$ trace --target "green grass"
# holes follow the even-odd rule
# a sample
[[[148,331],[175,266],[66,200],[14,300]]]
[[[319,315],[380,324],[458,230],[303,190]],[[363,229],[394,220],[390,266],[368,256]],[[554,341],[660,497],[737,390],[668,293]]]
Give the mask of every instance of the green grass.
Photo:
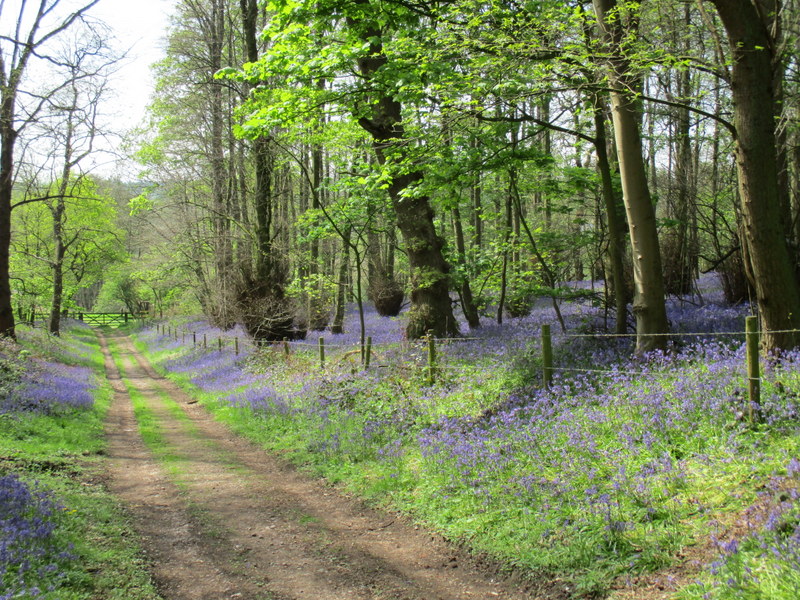
[[[38,487],[50,491],[64,508],[58,516],[55,538],[64,549],[70,546],[77,559],[67,562],[65,576],[54,591],[46,593],[43,597],[54,600],[156,600],[160,598],[154,587],[138,543],[122,506],[103,486],[102,478],[105,447],[103,422],[113,394],[103,375],[103,359],[99,344],[92,331],[85,328],[68,328],[59,339],[48,336],[40,330],[32,331],[20,326],[20,338],[31,353],[72,365],[89,366],[94,371],[98,384],[94,394],[95,402],[93,409],[51,416],[23,414],[0,415],[0,474],[14,473],[27,482],[38,482]]]

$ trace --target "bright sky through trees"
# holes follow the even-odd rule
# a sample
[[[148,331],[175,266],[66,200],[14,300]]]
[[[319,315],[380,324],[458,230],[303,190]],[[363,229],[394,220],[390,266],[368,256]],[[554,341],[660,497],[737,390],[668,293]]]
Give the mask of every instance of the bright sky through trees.
[[[153,82],[150,72],[150,65],[164,56],[164,38],[170,12],[174,4],[174,0],[103,0],[93,10],[91,14],[109,24],[121,49],[130,48],[129,59],[119,71],[115,87],[119,93],[119,97],[115,103],[116,108],[122,112],[125,121],[134,124],[142,117],[145,105],[153,88]]]
[[[113,81],[115,96],[110,98],[106,112],[113,115],[114,129],[127,130],[140,124],[154,87],[154,81],[151,75],[150,65],[164,57],[164,40],[171,12],[175,4],[175,0],[103,0],[90,12],[93,16],[107,23],[112,30],[117,47],[122,51],[129,49],[128,58],[121,66]]]

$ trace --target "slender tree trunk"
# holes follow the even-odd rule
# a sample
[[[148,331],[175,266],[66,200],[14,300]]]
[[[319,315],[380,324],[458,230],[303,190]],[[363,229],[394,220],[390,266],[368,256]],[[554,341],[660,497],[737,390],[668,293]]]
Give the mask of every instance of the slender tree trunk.
[[[501,273],[500,292],[496,316],[496,320],[498,324],[502,324],[508,290],[508,268],[513,219],[513,193],[516,175],[516,169],[512,166],[509,172],[509,182],[505,202],[505,212],[504,227],[502,251],[503,252]]]
[[[473,176],[470,191],[472,203],[473,227],[474,232],[473,241],[473,245],[480,250],[483,243],[483,227],[482,204],[482,175],[480,170],[476,169]],[[475,140],[470,143],[474,148],[478,148],[478,141]]]
[[[227,177],[225,165],[224,140],[224,130],[225,118],[222,87],[219,82],[211,81],[211,104],[210,108],[211,134],[210,144],[212,203],[212,221],[214,225],[214,241],[217,277],[225,299],[230,272],[230,258],[229,241],[227,233],[227,205],[225,196]],[[221,0],[212,0],[211,13],[208,24],[208,46],[210,63],[209,70],[211,76],[222,68],[224,24],[225,19],[224,8]],[[227,320],[223,312],[222,319]]]
[[[313,188],[311,196],[312,203],[311,208],[315,211],[320,210],[320,200],[322,192],[322,187],[324,167],[324,159],[323,148],[316,140],[311,147],[311,162],[312,180],[311,184]],[[311,246],[310,250],[311,258],[309,269],[310,274],[315,274],[318,272],[319,250],[319,240],[314,237],[311,241]],[[324,116],[320,115],[317,120],[316,126],[317,132],[321,131],[324,127]],[[317,83],[318,90],[325,90],[325,79],[320,79]]]
[[[627,330],[627,304],[629,300],[625,280],[624,253],[624,218],[622,213],[624,209],[617,200],[613,185],[611,169],[607,148],[606,123],[605,107],[599,95],[595,94],[593,98],[595,131],[595,150],[597,158],[597,167],[601,177],[601,188],[609,236],[608,253],[611,273],[611,283],[614,291],[615,311],[615,333],[624,334]]]
[[[70,106],[66,108],[66,127],[64,143],[64,161],[55,201],[55,205],[50,205],[53,222],[54,253],[52,266],[53,280],[53,288],[49,328],[50,333],[56,336],[60,335],[60,325],[63,300],[63,277],[64,260],[67,249],[64,227],[66,218],[66,197],[71,183],[72,171],[76,163],[74,154],[73,141],[75,133],[75,112],[78,108],[78,89],[73,85],[71,89],[72,93]],[[77,74],[73,71],[73,80]]]
[[[350,250],[351,228],[347,227],[344,232],[344,239],[342,240],[341,259],[338,276],[338,284],[334,319],[331,328],[331,333],[338,334],[344,333],[344,322],[349,274],[350,268]]]
[[[54,249],[52,268],[53,284],[52,298],[49,325],[49,332],[56,336],[60,336],[60,324],[63,301],[63,267],[66,250],[63,227],[64,223],[65,203],[64,196],[67,190],[67,184],[65,180],[59,183],[59,196],[56,200],[56,204],[52,211],[53,225]]]
[[[10,274],[11,211],[14,166],[13,151],[17,136],[14,126],[14,98],[5,92],[0,100],[0,335],[15,338],[15,323],[11,297]]]
[[[544,192],[541,196],[544,212],[544,226],[546,231],[552,230],[552,210],[550,194]],[[545,94],[541,101],[541,104],[536,108],[539,112],[539,118],[542,122],[549,123],[551,118],[550,103],[550,98],[549,94]],[[545,156],[552,156],[552,130],[546,126],[542,132],[542,151]],[[518,237],[520,232],[516,231]]]
[[[779,58],[772,54],[778,40],[769,32],[780,29],[773,20],[778,18],[778,3],[773,0],[712,0],[727,32],[732,55],[731,86],[734,108],[736,155],[743,226],[742,245],[748,255],[761,321],[763,344],[766,350],[774,351],[796,347],[800,342],[800,334],[793,330],[800,329],[800,287],[795,276],[794,264],[787,248],[781,216],[782,212],[775,134],[777,109],[774,71]]]
[[[692,259],[693,251],[689,243],[690,215],[694,213],[691,206],[694,196],[692,170],[693,158],[692,154],[690,114],[688,108],[682,107],[678,110],[676,124],[677,132],[676,139],[677,151],[675,175],[675,196],[673,217],[677,223],[673,234],[674,246],[670,260],[672,264],[668,272],[673,279],[668,287],[672,293],[686,294],[692,290]],[[678,72],[678,101],[687,102],[691,95],[689,71],[684,69]],[[687,4],[686,11],[690,9]]]
[[[599,25],[610,54],[610,77],[613,123],[633,257],[634,284],[635,290],[633,309],[636,320],[636,355],[667,346],[665,335],[668,331],[661,259],[656,226],[655,211],[648,187],[639,126],[639,114],[634,94],[631,90],[635,88],[629,63],[622,54],[622,38],[628,33],[620,22],[616,0],[593,0]]]
[[[463,311],[469,325],[470,329],[475,329],[480,327],[480,320],[478,311],[475,305],[470,283],[469,278],[466,272],[462,274],[459,292]],[[457,205],[453,209],[453,222],[456,245],[456,249],[462,269],[466,270],[467,264],[467,258],[465,240],[460,211]]]

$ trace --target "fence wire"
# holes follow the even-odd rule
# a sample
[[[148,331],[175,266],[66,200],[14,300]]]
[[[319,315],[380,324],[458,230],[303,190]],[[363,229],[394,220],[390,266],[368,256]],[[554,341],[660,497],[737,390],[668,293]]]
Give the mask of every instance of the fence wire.
[[[450,358],[446,352],[439,354],[439,347],[453,344],[489,341],[490,337],[425,338],[387,342],[347,343],[331,343],[321,336],[317,342],[302,340],[281,340],[260,344],[249,338],[241,339],[223,334],[205,334],[205,344],[199,340],[198,332],[169,327],[169,331],[164,331],[164,325],[157,325],[158,334],[168,339],[215,351],[220,345],[227,351],[237,344],[241,351],[246,348],[269,348],[289,354],[291,349],[307,348],[314,350],[333,351],[323,360],[327,366],[352,365],[363,360],[363,356],[369,346],[371,368],[421,371],[430,373],[461,372],[470,365],[460,365],[446,364]],[[613,368],[599,369],[547,365],[542,368],[550,373],[587,373],[599,375],[618,375],[654,378],[663,376],[663,370],[650,370],[632,371]],[[416,364],[376,364],[376,362],[387,363],[386,358],[376,350],[398,349],[410,353],[426,353],[432,340],[435,345],[434,349],[436,358],[433,362],[418,360]],[[719,332],[681,332],[641,334],[645,337],[689,338],[740,337],[746,338],[748,331],[723,331]],[[572,339],[596,339],[637,338],[639,333],[572,333],[554,332],[550,336],[560,341]],[[800,333],[799,329],[753,331],[759,336],[777,334]],[[744,373],[743,377],[751,382],[763,381],[762,376],[754,377]],[[407,361],[412,363],[412,356],[406,356]],[[536,335],[530,339],[541,340]],[[194,344],[190,339],[198,339]]]

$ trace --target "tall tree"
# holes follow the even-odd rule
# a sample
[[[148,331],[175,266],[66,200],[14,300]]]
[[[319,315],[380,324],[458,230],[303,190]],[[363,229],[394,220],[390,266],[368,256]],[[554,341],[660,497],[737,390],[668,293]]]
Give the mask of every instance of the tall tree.
[[[392,205],[410,268],[411,308],[407,333],[410,338],[421,337],[431,330],[437,335],[452,335],[458,331],[449,295],[449,266],[442,252],[444,241],[436,231],[430,197],[423,187],[425,172],[417,156],[422,147],[412,148],[402,96],[400,92],[404,74],[416,79],[419,75],[409,56],[397,61],[390,59],[391,54],[403,51],[397,40],[399,33],[406,35],[427,31],[429,27],[414,9],[397,5],[390,6],[360,0],[351,4],[303,2],[278,5],[267,34],[273,43],[258,64],[245,70],[245,76],[262,81],[271,77],[280,88],[256,97],[250,106],[255,109],[250,129],[264,129],[273,123],[285,126],[293,121],[307,123],[318,119],[318,107],[327,103],[329,111],[350,114],[371,138],[374,152],[382,171],[383,187]],[[319,88],[319,80],[331,82],[324,91]]]
[[[730,84],[734,108],[735,142],[741,212],[743,220],[741,243],[749,261],[762,325],[764,345],[769,350],[789,349],[800,344],[800,289],[781,220],[782,193],[780,188],[776,134],[778,111],[776,85],[782,75],[780,0],[712,0],[727,33],[732,60],[730,75]]]
[[[371,114],[360,116],[358,122],[373,139],[373,146],[379,163],[389,168],[388,192],[396,214],[398,227],[403,235],[411,272],[411,313],[406,331],[410,339],[420,338],[430,331],[442,337],[458,334],[458,325],[453,316],[449,292],[449,267],[442,253],[443,241],[436,232],[429,197],[423,193],[415,193],[414,188],[424,180],[424,172],[403,149],[408,143],[403,125],[402,104],[388,89],[395,86],[390,81],[388,86],[375,85],[383,75],[380,70],[390,68],[381,40],[385,33],[375,24],[364,26],[364,21],[351,18],[349,25],[360,29],[359,33],[367,52],[357,58],[358,69],[367,86],[377,90],[367,96]]]
[[[0,336],[16,336],[9,275],[9,255],[11,240],[11,216],[15,169],[15,146],[23,129],[37,118],[47,97],[66,83],[56,78],[56,83],[49,92],[33,94],[33,105],[27,106],[23,116],[18,115],[20,97],[32,59],[43,65],[58,65],[58,61],[52,59],[50,43],[77,22],[83,20],[84,16],[99,0],[88,2],[64,16],[59,16],[59,8],[67,8],[68,4],[59,0],[40,0],[31,5],[26,2],[19,3],[17,15],[10,17],[6,14],[14,9],[0,2],[0,18],[10,26],[10,31],[3,31],[0,40]]]
[[[109,71],[118,60],[108,51],[107,41],[103,35],[82,35],[68,46],[61,63],[69,65],[67,86],[49,98],[48,105],[38,129],[44,129],[44,136],[38,140],[39,146],[43,143],[51,148],[55,169],[60,171],[49,199],[45,201],[52,215],[54,251],[52,259],[53,289],[49,325],[49,332],[54,335],[60,335],[60,321],[64,297],[63,293],[64,263],[69,245],[77,241],[77,235],[70,241],[65,238],[67,200],[82,202],[80,196],[74,193],[73,188],[80,188],[82,176],[79,172],[81,165],[95,150],[95,139],[101,134],[98,116],[102,99],[105,95]]]
[[[638,104],[635,91],[639,86],[630,61],[625,57],[624,45],[631,35],[636,35],[637,16],[628,14],[615,0],[593,0],[594,6],[604,45],[603,50],[608,55],[609,71],[608,76],[611,89],[612,115],[625,204],[633,256],[634,286],[635,292],[633,310],[636,320],[636,353],[640,354],[666,345],[667,321],[662,267],[654,207],[648,186],[645,163],[643,158]]]

